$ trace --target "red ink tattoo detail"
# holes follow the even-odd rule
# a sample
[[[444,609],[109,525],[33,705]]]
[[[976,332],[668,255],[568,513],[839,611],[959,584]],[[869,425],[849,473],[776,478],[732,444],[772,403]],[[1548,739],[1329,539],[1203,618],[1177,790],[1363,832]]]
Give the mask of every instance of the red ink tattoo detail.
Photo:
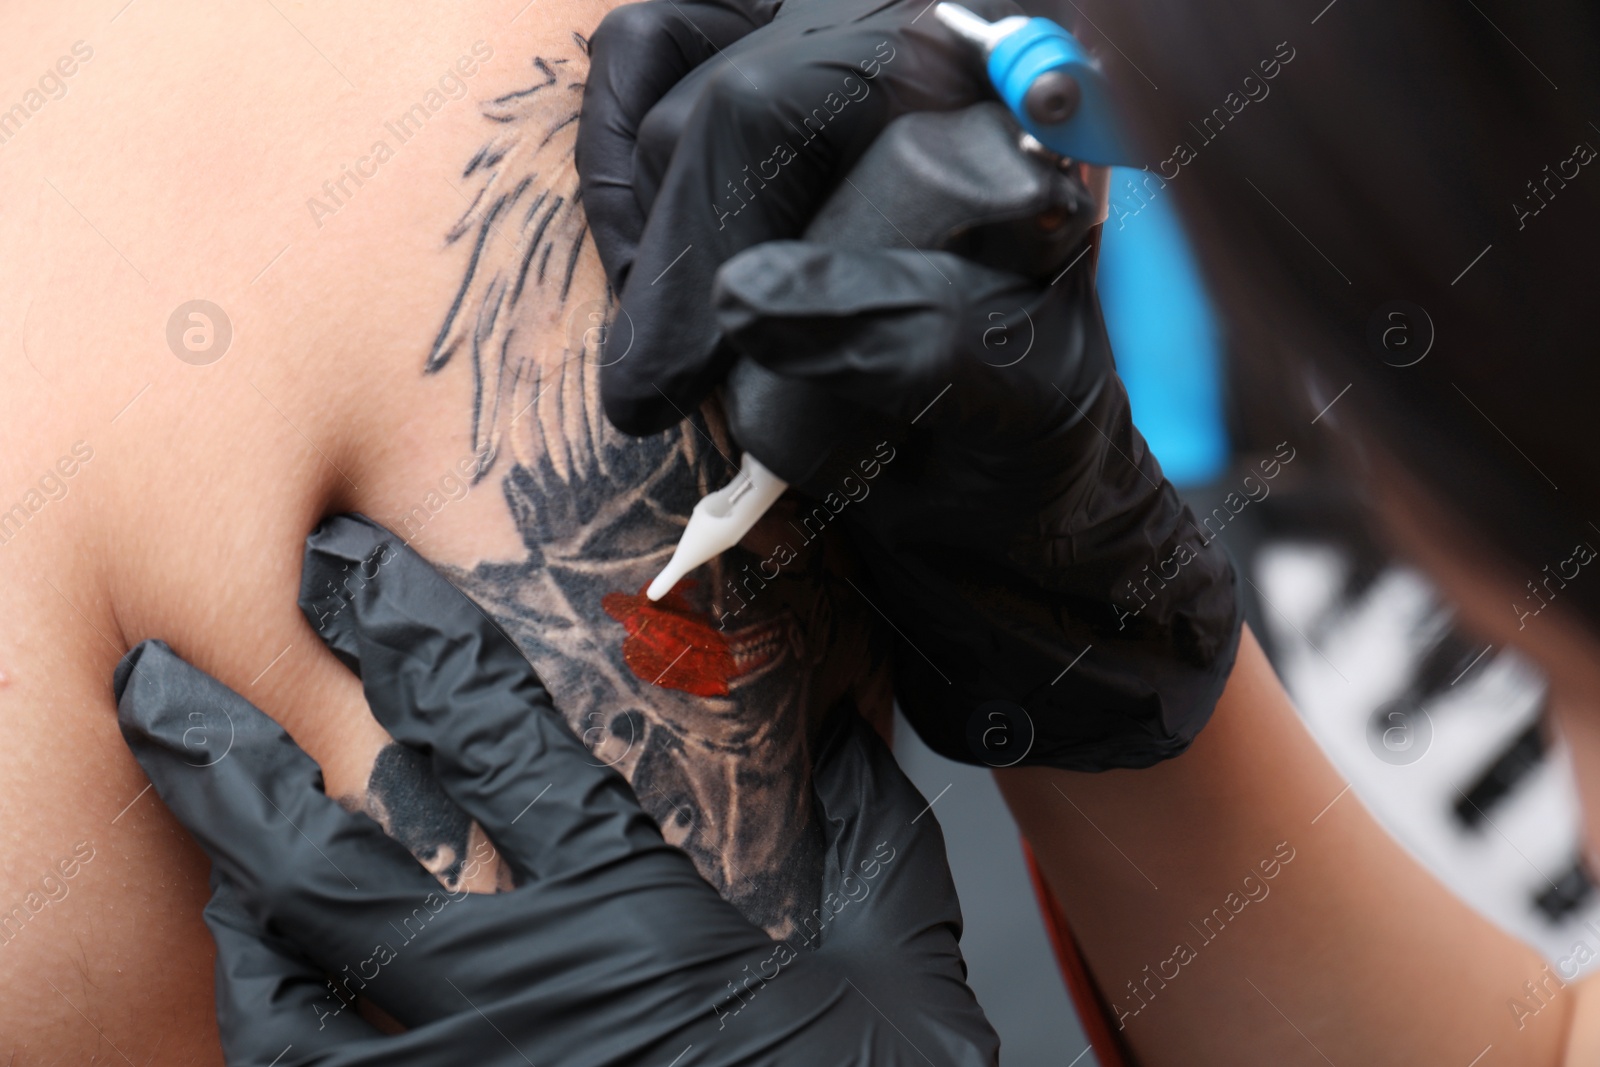
[[[656,603],[642,594],[608,593],[602,599],[602,608],[628,631],[623,643],[623,660],[636,676],[649,683],[703,697],[729,695],[729,681],[736,672],[735,658],[724,635],[713,627],[705,614],[693,608],[681,593],[696,583],[687,578]]]

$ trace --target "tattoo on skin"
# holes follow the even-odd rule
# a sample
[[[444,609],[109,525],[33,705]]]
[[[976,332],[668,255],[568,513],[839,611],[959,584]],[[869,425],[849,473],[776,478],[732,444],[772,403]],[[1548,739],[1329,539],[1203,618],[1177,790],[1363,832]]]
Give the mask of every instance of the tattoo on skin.
[[[427,868],[448,885],[458,883],[466,856],[472,821],[465,812],[451,802],[429,770],[427,756],[402,744],[390,743],[380,751],[368,780],[368,801],[389,833],[417,855]]]
[[[495,133],[464,167],[463,180],[477,189],[472,204],[446,236],[447,247],[467,249],[464,273],[423,368],[429,375],[465,365],[474,378],[471,425],[479,482],[497,482],[525,546],[524,556],[445,572],[516,640],[595,759],[619,769],[669,840],[689,853],[704,876],[750,920],[783,937],[816,908],[824,856],[810,785],[811,743],[825,714],[844,706],[873,719],[889,710],[888,646],[869,607],[844,579],[852,562],[834,532],[814,537],[795,522],[793,501],[782,500],[739,546],[683,581],[662,602],[649,603],[642,589],[668,559],[697,499],[731,480],[738,456],[713,401],[669,431],[647,438],[626,437],[609,425],[600,408],[598,346],[614,309],[579,203],[573,153],[588,45],[575,34],[569,54],[533,59],[527,85],[482,107]],[[450,884],[469,834],[480,834],[429,781],[426,764],[384,751],[362,804]],[[776,556],[787,561],[774,576],[759,564]]]

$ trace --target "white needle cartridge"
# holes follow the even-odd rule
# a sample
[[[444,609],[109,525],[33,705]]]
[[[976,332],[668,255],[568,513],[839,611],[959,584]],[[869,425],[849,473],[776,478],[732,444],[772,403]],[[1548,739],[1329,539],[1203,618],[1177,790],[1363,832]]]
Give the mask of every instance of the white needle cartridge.
[[[789,486],[746,450],[743,456],[741,470],[728,485],[707,495],[697,503],[670,561],[646,589],[646,596],[653,601],[661,599],[688,573],[735,545]]]

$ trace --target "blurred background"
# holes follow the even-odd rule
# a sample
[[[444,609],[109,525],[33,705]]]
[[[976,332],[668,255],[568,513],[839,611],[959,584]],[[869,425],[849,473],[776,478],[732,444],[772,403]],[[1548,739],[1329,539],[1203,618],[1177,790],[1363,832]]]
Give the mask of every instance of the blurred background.
[[[1373,537],[1357,495],[1326,470],[1341,394],[1323,396],[1311,424],[1281,411],[1276,395],[1229,376],[1224,339],[1169,198],[1139,171],[1115,170],[1099,265],[1099,290],[1121,376],[1129,391],[1135,421],[1166,472],[1210,532],[1226,546],[1246,579],[1247,617],[1311,731],[1361,800],[1396,839],[1470,905],[1556,962],[1581,943],[1600,946],[1600,901],[1580,858],[1577,798],[1565,750],[1541,728],[1546,682],[1528,661],[1463,631],[1426,578],[1388,556]],[[972,983],[1002,1038],[1004,1064],[1079,1067],[1097,1063],[1056,963],[1014,825],[987,770],[953,763],[929,751],[900,719],[894,747],[902,765],[933,805],[946,837],[966,924],[964,943]],[[1387,343],[1424,349],[1432,337],[1394,336]],[[1262,477],[1262,460],[1277,460],[1276,477]]]

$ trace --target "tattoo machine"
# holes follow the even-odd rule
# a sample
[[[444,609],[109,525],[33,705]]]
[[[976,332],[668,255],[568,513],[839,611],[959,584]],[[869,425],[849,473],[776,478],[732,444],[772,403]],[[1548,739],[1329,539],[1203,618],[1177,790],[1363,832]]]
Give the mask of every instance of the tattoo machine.
[[[824,205],[803,236],[808,240],[844,247],[906,247],[954,252],[1003,269],[1034,275],[1047,270],[1084,235],[1086,210],[1050,224],[1030,206],[1028,218],[1016,218],[1015,206],[1038,204],[1043,160],[1052,168],[1073,162],[1106,165],[1130,162],[1112,117],[1110,88],[1088,52],[1068,31],[1048,19],[1013,16],[991,23],[958,4],[940,1],[934,9],[938,19],[958,37],[982,50],[990,80],[1005,107],[984,103],[957,112],[908,114],[890,124],[857,163],[848,180]],[[646,590],[657,601],[692,570],[734,546],[791,484],[819,497],[849,471],[851,458],[873,455],[873,443],[902,436],[906,427],[894,427],[821,387],[784,377],[745,357],[736,362],[721,393],[732,434],[744,450],[740,471],[729,484],[698,501],[670,561]],[[858,190],[861,186],[887,190],[869,202]]]

